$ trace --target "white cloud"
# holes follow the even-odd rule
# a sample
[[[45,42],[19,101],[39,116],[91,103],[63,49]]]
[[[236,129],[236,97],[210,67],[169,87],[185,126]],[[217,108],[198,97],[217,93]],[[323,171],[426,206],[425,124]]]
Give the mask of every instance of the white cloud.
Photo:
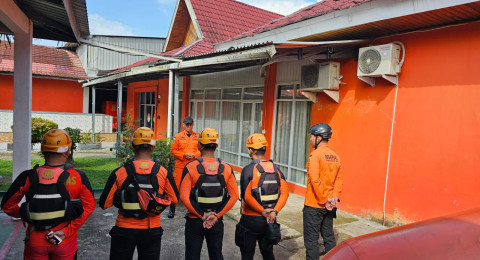
[[[117,21],[108,20],[104,18],[98,14],[92,14],[88,16],[90,28],[90,32],[93,36],[94,34],[99,35],[109,35],[130,36],[135,36],[131,28]]]
[[[267,10],[284,15],[290,14],[294,12],[315,2],[316,1],[308,0],[260,0],[262,1],[254,0],[238,0],[244,3],[254,6]]]

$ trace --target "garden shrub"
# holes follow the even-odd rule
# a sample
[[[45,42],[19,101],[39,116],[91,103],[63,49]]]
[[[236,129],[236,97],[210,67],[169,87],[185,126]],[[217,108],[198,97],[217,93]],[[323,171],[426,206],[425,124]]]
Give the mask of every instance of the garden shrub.
[[[53,129],[57,129],[58,128],[58,124],[52,121],[41,118],[32,118],[32,124],[31,141],[32,143],[36,143],[41,142],[42,138],[44,134]]]

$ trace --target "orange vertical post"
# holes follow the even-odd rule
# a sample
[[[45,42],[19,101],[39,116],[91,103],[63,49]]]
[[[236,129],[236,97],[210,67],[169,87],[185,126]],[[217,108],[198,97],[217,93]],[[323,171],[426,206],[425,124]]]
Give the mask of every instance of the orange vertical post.
[[[264,97],[263,102],[262,125],[262,130],[271,148],[272,142],[272,135],[274,113],[275,93],[276,78],[277,68],[277,64],[270,64],[266,69],[266,74],[264,80]],[[271,150],[267,148],[266,158],[271,158]]]

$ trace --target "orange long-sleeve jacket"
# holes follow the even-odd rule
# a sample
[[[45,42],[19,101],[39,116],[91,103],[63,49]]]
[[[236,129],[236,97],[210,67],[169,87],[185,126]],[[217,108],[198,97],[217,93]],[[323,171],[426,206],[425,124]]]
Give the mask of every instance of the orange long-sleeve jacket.
[[[251,163],[243,168],[241,174],[240,183],[242,198],[242,214],[256,216],[260,216],[264,208],[253,196],[251,191],[253,187],[258,185],[259,178],[254,178],[255,175],[259,173],[255,166],[259,161],[252,161]],[[286,203],[289,195],[289,190],[283,174],[277,166],[273,164],[274,169],[278,173],[280,180],[280,195],[276,204],[274,208],[279,213]]]
[[[82,204],[84,212],[81,216],[71,221],[60,224],[55,227],[45,231],[37,231],[30,227],[27,230],[27,236],[29,236],[29,243],[33,246],[53,246],[45,238],[45,236],[50,230],[55,231],[62,230],[65,235],[64,244],[77,238],[78,230],[91,215],[95,208],[95,201],[90,183],[86,175],[82,172],[72,168],[67,169],[70,175],[68,179],[65,183],[65,186],[69,194],[71,199],[79,199]],[[3,198],[1,204],[1,208],[7,215],[18,218],[20,217],[20,208],[18,204],[27,193],[30,186],[31,185],[28,176],[28,171],[24,171],[18,176],[12,184]],[[48,168],[57,168],[59,167],[41,166]],[[33,230],[29,233],[28,235],[29,230]]]
[[[174,141],[171,147],[171,154],[175,156],[176,160],[175,161],[174,177],[178,190],[179,188],[183,170],[186,164],[195,159],[188,159],[183,156],[187,153],[192,153],[195,158],[200,156],[200,152],[198,150],[198,134],[192,131],[191,135],[189,137],[184,129],[183,131],[174,136]]]
[[[112,172],[107,181],[105,188],[101,195],[99,203],[101,208],[105,209],[113,206],[114,195],[117,190],[121,189],[123,183],[128,176],[127,171],[123,165]],[[131,218],[124,217],[122,214],[119,214],[116,221],[116,226],[134,229],[143,229],[156,228],[161,226],[161,215],[153,217],[149,216],[143,219]],[[162,166],[157,174],[158,186],[159,186],[158,193],[162,194],[165,192],[174,205],[178,202],[177,196],[178,192],[175,183],[173,183],[172,176],[167,176],[170,174],[168,169]],[[137,174],[150,174],[154,163],[152,160],[135,160],[133,163]],[[142,167],[146,163],[148,163],[148,167]]]
[[[305,199],[305,205],[310,207],[321,208],[325,208],[324,204],[326,203],[329,198],[335,197],[340,198],[343,182],[340,159],[336,153],[326,145],[320,145],[310,155],[306,165],[307,169],[307,183]]]
[[[180,188],[180,198],[182,202],[188,210],[188,214],[187,215],[191,218],[201,218],[204,214],[204,212],[194,200],[190,198],[192,188],[194,188],[197,181],[199,177],[197,166],[200,162],[196,160],[185,166],[181,183]],[[229,195],[229,199],[225,205],[217,211],[217,217],[220,218],[234,206],[239,197],[238,190],[237,182],[232,169],[227,163],[221,162],[225,166],[223,175],[224,175],[227,191]],[[202,157],[205,162],[215,163],[216,159],[214,158],[208,158]]]

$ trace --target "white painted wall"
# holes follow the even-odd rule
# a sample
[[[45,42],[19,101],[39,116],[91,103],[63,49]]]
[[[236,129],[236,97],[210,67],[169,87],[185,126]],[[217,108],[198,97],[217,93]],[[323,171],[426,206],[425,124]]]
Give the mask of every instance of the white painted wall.
[[[57,123],[60,129],[68,127],[81,129],[82,133],[83,132],[91,131],[92,125],[92,115],[85,113],[67,113],[45,112],[32,112],[32,118],[35,117],[43,118]],[[95,132],[108,133],[112,133],[112,125],[113,117],[108,115],[96,114],[95,119]],[[13,112],[10,110],[0,110],[0,132],[12,132],[11,127],[13,124]]]

